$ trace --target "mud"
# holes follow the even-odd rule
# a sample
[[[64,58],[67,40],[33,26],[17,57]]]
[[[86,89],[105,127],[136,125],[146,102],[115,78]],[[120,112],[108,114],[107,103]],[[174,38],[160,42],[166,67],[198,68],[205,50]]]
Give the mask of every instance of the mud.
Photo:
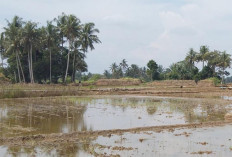
[[[142,88],[117,88],[81,89],[81,93],[88,93],[89,96],[81,97],[58,97],[5,99],[0,101],[0,153],[6,156],[16,156],[20,154],[24,156],[50,156],[47,154],[53,154],[53,156],[62,156],[66,155],[75,156],[192,156],[205,155],[221,157],[232,155],[231,146],[231,135],[230,131],[232,122],[231,118],[232,108],[231,98],[232,94],[231,91],[215,88],[172,88],[144,87]],[[29,88],[27,92],[32,92]],[[119,96],[110,96],[115,94]]]
[[[122,129],[107,130],[95,131],[91,131],[75,132],[67,134],[61,134],[63,133],[56,134],[42,135],[24,136],[18,137],[0,138],[0,146],[2,145],[6,145],[10,146],[14,145],[27,146],[31,146],[32,144],[37,145],[52,144],[53,146],[58,145],[61,143],[77,142],[83,139],[88,138],[95,138],[99,136],[108,136],[113,134],[118,135],[128,132],[133,133],[138,133],[144,131],[152,131],[160,133],[160,132],[164,131],[168,131],[173,132],[173,129],[182,129],[201,128],[208,127],[223,126],[227,124],[232,124],[232,121],[228,122],[229,121],[225,122],[212,122],[202,123],[188,124],[176,125],[158,126],[142,127],[138,128]],[[185,133],[179,134],[175,134],[175,136],[179,136],[183,135],[187,137],[189,136],[189,133],[183,132]]]

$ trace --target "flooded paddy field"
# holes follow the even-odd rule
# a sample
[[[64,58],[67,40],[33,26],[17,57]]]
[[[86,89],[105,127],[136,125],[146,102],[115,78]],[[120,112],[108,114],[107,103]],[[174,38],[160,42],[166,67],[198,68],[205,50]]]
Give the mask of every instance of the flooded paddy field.
[[[72,156],[200,156],[232,156],[232,141],[231,122],[224,118],[226,114],[232,112],[232,102],[226,97],[215,99],[177,98],[171,98],[148,96],[95,96],[78,97],[58,97],[36,98],[10,99],[2,99],[0,103],[0,153],[4,156],[63,156],[67,155]]]

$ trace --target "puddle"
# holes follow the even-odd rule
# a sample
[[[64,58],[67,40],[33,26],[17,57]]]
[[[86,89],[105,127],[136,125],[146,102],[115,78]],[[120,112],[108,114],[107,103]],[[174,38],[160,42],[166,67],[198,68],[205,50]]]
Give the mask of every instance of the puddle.
[[[205,156],[226,157],[230,157],[232,154],[231,148],[232,144],[231,137],[232,139],[232,131],[231,133],[232,125],[221,127],[208,128],[190,129],[185,129],[177,130],[177,129],[172,132],[165,131],[160,133],[153,132],[151,131],[147,132],[143,132],[135,134],[131,133],[126,133],[120,136],[118,135],[112,135],[110,138],[101,136],[94,142],[96,146],[95,151],[99,154],[103,154],[107,156],[115,155],[126,156],[148,156],[167,157],[171,156],[174,157],[197,156]]]
[[[214,121],[224,121],[224,115],[232,109],[232,105],[228,104],[223,104],[212,101],[193,100],[183,99],[152,98],[132,97],[119,97],[105,98],[101,97],[97,98],[71,97],[72,98],[40,99],[31,99],[8,101],[0,103],[0,136],[4,137],[7,136],[17,136],[25,134],[38,134],[61,133],[68,133],[76,131],[106,130],[113,129],[123,129],[139,127],[184,124],[190,123]]]
[[[230,96],[221,96],[222,99],[227,100],[232,100],[232,97]]]

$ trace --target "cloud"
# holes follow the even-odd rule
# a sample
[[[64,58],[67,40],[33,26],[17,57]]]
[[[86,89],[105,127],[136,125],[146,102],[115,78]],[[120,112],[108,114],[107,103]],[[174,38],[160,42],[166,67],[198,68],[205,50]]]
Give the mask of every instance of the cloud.
[[[102,42],[102,44],[96,46],[96,48],[93,52],[89,52],[87,56],[87,60],[89,71],[102,73],[104,69],[108,68],[112,62],[119,62],[125,57],[129,63],[134,63],[140,66],[145,66],[149,59],[153,59],[166,67],[172,63],[182,60],[191,46],[198,51],[200,45],[207,44],[212,49],[220,49],[230,51],[232,48],[231,44],[232,38],[232,11],[231,9],[232,1],[226,0],[172,0],[125,0],[121,1],[115,0],[69,0],[65,1],[59,0],[44,0],[36,1],[26,0],[22,1],[8,0],[6,1],[0,1],[1,8],[0,23],[0,27],[7,25],[4,19],[11,19],[14,15],[18,15],[22,17],[26,20],[33,20],[42,24],[45,24],[47,20],[51,20],[64,12],[68,14],[74,14],[81,19],[82,23],[89,22],[94,22],[100,30],[99,36]]]

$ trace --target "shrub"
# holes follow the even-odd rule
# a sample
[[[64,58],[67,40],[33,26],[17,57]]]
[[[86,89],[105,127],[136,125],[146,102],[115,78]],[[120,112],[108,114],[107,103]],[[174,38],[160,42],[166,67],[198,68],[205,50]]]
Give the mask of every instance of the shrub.
[[[215,77],[212,77],[207,79],[208,80],[212,80],[215,86],[218,86],[216,85],[220,84],[220,82],[221,82],[219,78]]]

